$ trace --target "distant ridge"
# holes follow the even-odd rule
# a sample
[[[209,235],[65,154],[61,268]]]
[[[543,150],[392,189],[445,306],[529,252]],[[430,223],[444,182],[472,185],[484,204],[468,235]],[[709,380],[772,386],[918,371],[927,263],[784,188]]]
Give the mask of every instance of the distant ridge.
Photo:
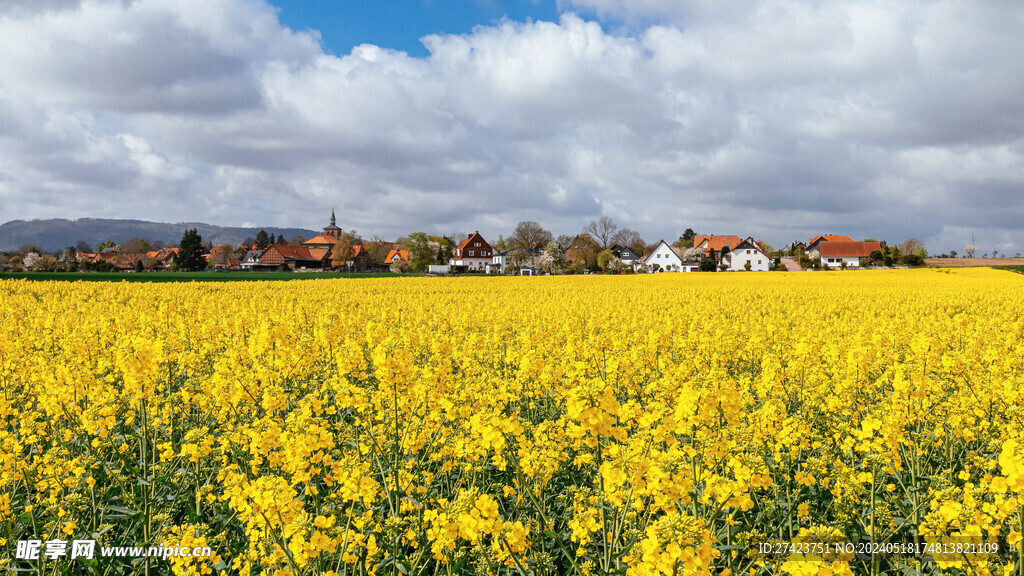
[[[26,244],[38,245],[45,251],[50,252],[73,246],[81,239],[93,246],[108,239],[120,244],[134,237],[146,238],[152,241],[162,241],[168,244],[178,244],[185,229],[196,228],[203,239],[217,245],[228,243],[236,246],[248,238],[253,238],[262,229],[272,234],[289,239],[298,235],[313,238],[319,231],[295,228],[261,227],[246,228],[240,227],[225,227],[198,222],[176,223],[164,223],[135,220],[81,218],[76,220],[58,219],[14,220],[0,225],[0,251],[14,251]]]

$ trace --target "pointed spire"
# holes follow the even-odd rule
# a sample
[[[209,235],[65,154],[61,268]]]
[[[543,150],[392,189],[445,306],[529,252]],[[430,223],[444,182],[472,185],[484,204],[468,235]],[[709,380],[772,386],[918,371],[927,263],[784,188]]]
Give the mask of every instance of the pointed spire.
[[[336,224],[336,220],[335,215],[334,206],[332,206],[332,211],[330,221],[331,226],[335,226]]]

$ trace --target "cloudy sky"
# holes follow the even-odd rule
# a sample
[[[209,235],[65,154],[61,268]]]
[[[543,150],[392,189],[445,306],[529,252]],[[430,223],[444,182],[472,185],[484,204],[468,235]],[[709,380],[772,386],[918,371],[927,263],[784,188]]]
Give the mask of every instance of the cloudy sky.
[[[827,232],[900,241],[912,236],[925,239],[932,253],[964,248],[973,233],[983,252],[1024,253],[1024,11],[1024,3],[1001,0],[403,0],[393,2],[306,0],[5,0],[0,3],[0,219],[100,217],[319,228],[334,204],[341,226],[391,238],[417,230],[446,234],[479,230],[490,238],[509,233],[519,220],[536,220],[557,234],[572,233],[602,214],[651,240],[676,238],[688,226],[702,233],[751,235],[777,245]]]

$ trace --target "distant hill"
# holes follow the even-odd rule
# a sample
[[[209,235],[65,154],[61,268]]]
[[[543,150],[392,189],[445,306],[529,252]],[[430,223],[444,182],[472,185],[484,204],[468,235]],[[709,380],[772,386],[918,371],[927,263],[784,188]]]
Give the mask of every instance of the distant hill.
[[[32,220],[13,220],[0,225],[0,251],[15,251],[25,244],[38,245],[48,252],[60,250],[84,240],[92,246],[110,239],[120,244],[134,237],[146,238],[153,242],[162,241],[169,245],[177,245],[186,229],[196,228],[204,241],[210,241],[215,245],[229,243],[236,246],[248,238],[254,238],[261,228],[272,234],[289,239],[298,235],[312,238],[320,232],[307,229],[266,227],[258,228],[225,227],[195,222],[173,224],[133,220],[81,218],[76,220],[58,219]]]

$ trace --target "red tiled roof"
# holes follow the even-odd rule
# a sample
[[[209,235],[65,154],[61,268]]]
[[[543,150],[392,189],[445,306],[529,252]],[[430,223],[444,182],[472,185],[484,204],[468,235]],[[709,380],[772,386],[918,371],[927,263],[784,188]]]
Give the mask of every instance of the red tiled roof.
[[[330,249],[324,248],[310,248],[309,252],[312,258],[319,260],[323,260],[324,256],[330,251]]]
[[[396,255],[399,257],[400,261],[405,262],[409,261],[409,252],[405,250],[398,250],[392,249],[389,253],[385,260],[384,264],[392,264]]]
[[[331,236],[319,235],[302,243],[304,245],[333,245],[337,243],[337,239]]]
[[[830,242],[839,241],[853,242],[853,239],[851,237],[844,235],[819,235],[810,239],[808,246],[812,245],[816,242],[822,241],[826,241]]]
[[[829,257],[860,257],[865,258],[869,257],[872,251],[881,251],[880,242],[864,242],[852,241],[830,241],[822,242],[820,246],[820,255],[822,258]]]
[[[693,240],[693,247],[700,247],[706,240],[708,244],[704,251],[712,250],[719,252],[726,246],[732,249],[739,245],[743,240],[735,235],[696,235]]]
[[[285,258],[300,259],[314,259],[310,251],[310,249],[304,246],[294,246],[282,244],[276,244],[267,250],[275,250]]]

